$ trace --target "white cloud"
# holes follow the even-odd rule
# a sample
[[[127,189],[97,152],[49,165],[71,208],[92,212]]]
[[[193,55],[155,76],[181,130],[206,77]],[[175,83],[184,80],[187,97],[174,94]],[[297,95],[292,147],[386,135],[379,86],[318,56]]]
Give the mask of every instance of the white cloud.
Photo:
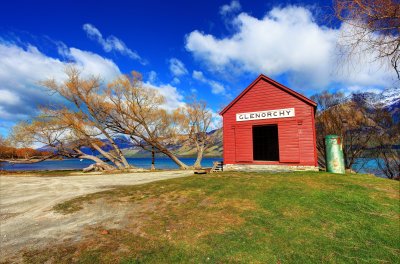
[[[149,82],[154,83],[157,79],[157,73],[154,71],[150,71],[148,75],[148,78]]]
[[[365,86],[353,85],[339,90],[342,92],[347,96],[353,93],[367,93],[365,92],[379,94],[383,91],[381,89],[374,87]]]
[[[141,58],[137,52],[132,50],[126,46],[126,45],[123,41],[112,35],[108,36],[109,37],[104,38],[101,33],[96,27],[91,24],[88,23],[83,25],[83,30],[87,33],[88,37],[94,40],[95,40],[103,47],[104,51],[108,52],[115,51],[120,53],[123,55],[130,57],[132,59],[137,60],[143,64],[146,64],[146,61]]]
[[[226,15],[230,13],[239,11],[241,10],[241,6],[239,1],[235,0],[233,0],[229,5],[227,4],[220,7],[220,14],[222,15]]]
[[[183,107],[185,104],[184,100],[183,102],[184,97],[179,91],[177,88],[169,84],[154,85],[153,83],[147,82],[143,84],[148,87],[152,88],[160,92],[161,95],[165,97],[166,102],[164,103],[163,107],[168,110],[173,110],[179,107]]]
[[[23,119],[27,119],[36,113],[38,105],[52,105],[61,102],[61,98],[57,96],[53,96],[44,88],[37,84],[43,79],[53,78],[60,81],[65,79],[64,70],[67,64],[75,64],[84,74],[100,75],[104,81],[108,81],[120,74],[119,69],[115,63],[94,53],[64,46],[63,51],[68,61],[68,63],[57,58],[50,57],[40,52],[37,47],[30,45],[24,48],[15,44],[0,42],[0,119],[15,122]]]
[[[205,77],[204,76],[203,72],[194,70],[192,74],[192,77],[197,80],[204,82],[206,82],[207,81]]]
[[[3,104],[16,105],[21,101],[19,96],[13,92],[12,92],[8,90],[0,90],[0,103]]]
[[[194,70],[192,74],[192,77],[197,80],[210,85],[211,86],[211,90],[213,94],[225,94],[226,92],[225,88],[221,83],[211,80],[207,79],[204,75],[203,72]]]
[[[213,81],[211,81],[210,84],[212,88],[212,93],[215,94],[224,94],[225,92],[225,87],[221,84],[217,82]]]
[[[171,83],[171,84],[176,85],[180,84],[180,82],[181,82],[179,78],[175,77],[174,77]]]
[[[212,117],[209,129],[209,131],[212,130],[214,130],[222,127],[222,118],[218,113],[213,110],[209,108],[208,109],[210,112]]]
[[[188,72],[183,62],[176,58],[171,58],[169,61],[169,68],[171,72],[174,76],[181,76],[187,74]]]
[[[307,89],[324,88],[331,83],[336,82],[345,83],[349,85],[357,85],[367,83],[371,85],[384,85],[389,83],[392,75],[385,68],[375,64],[367,64],[368,58],[363,58],[358,62],[351,65],[351,73],[346,75],[340,69],[339,58],[337,52],[337,42],[341,31],[346,30],[345,25],[338,29],[333,29],[318,25],[314,20],[312,13],[304,7],[289,6],[284,8],[274,8],[261,19],[256,18],[246,13],[239,14],[233,20],[236,30],[233,35],[221,38],[195,30],[186,36],[186,49],[193,54],[195,58],[205,63],[214,72],[253,73],[264,73],[271,76],[275,76],[286,73],[292,81],[303,84]]]
[[[105,81],[110,81],[119,75],[120,75],[120,71],[118,67],[112,60],[104,58],[97,54],[88,51],[84,51],[79,49],[74,48],[70,48],[69,58],[71,58],[75,65],[82,69],[83,73],[88,74],[99,76]]]

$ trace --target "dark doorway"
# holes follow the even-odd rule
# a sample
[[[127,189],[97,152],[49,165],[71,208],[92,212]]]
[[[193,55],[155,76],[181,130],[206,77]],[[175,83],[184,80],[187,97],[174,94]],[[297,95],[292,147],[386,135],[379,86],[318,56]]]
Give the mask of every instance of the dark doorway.
[[[278,129],[277,125],[269,125],[265,126],[253,126],[253,160],[272,161],[279,161],[279,154],[278,133]]]

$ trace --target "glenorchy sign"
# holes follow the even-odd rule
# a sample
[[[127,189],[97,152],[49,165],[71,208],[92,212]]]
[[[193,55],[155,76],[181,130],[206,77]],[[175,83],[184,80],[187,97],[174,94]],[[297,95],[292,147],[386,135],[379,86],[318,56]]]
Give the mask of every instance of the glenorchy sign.
[[[255,112],[241,113],[237,113],[236,116],[236,121],[244,121],[257,120],[266,119],[281,118],[294,117],[295,115],[295,109],[293,108],[289,108],[285,109],[280,109],[263,111]]]

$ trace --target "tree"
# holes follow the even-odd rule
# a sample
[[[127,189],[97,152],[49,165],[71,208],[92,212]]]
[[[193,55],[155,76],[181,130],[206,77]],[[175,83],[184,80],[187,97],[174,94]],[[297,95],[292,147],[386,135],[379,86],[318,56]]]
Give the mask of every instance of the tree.
[[[156,151],[164,154],[170,158],[182,169],[186,169],[189,167],[179,159],[173,152],[169,150],[169,147],[175,144],[178,137],[178,127],[177,120],[174,115],[161,107],[165,99],[159,92],[152,88],[143,86],[142,78],[140,74],[133,71],[131,75],[125,75],[121,76],[108,85],[107,96],[106,100],[110,105],[110,111],[107,116],[107,128],[116,133],[124,134],[129,136],[131,140],[144,149],[152,152],[153,147]]]
[[[16,156],[16,149],[12,147],[11,146],[9,140],[0,135],[0,159],[4,159],[17,157]]]
[[[374,110],[374,119],[380,128],[380,129],[376,134],[373,140],[374,142],[374,146],[371,150],[372,154],[374,157],[379,170],[381,174],[390,179],[400,179],[400,123],[396,123],[392,115],[383,107],[378,105]]]
[[[37,154],[35,150],[31,148],[18,148],[20,149],[16,149],[16,154],[18,158],[20,158],[27,159],[32,157],[36,155],[34,154]]]
[[[326,104],[322,104],[322,108],[317,114],[316,118],[317,140],[318,161],[320,166],[325,167],[325,136],[329,134],[335,134],[341,136],[344,144],[343,150],[346,169],[351,169],[353,164],[360,158],[365,156],[365,154],[370,145],[370,141],[373,137],[377,129],[376,125],[373,121],[366,106],[353,101],[354,100],[344,100],[343,94],[329,94],[327,91],[310,97],[317,102],[327,102]]]
[[[105,158],[116,166],[116,168],[121,169],[127,168],[122,163],[115,153],[114,149],[107,151],[101,148],[107,144],[97,138],[102,135],[103,135],[96,127],[91,120],[87,120],[86,117],[79,112],[74,112],[68,109],[64,108],[56,110],[45,109],[43,110],[48,117],[55,118],[63,126],[69,129],[70,133],[73,134],[74,138],[81,143],[86,142],[81,146],[85,146],[90,148],[94,151],[98,152]]]
[[[4,163],[4,159],[11,158],[15,153],[15,149],[11,147],[10,148],[9,141],[1,135],[0,136],[0,169],[3,167]]]
[[[371,159],[375,160],[377,167],[373,172],[378,173],[392,179],[399,177],[400,163],[400,149],[398,149],[400,142],[400,123],[396,123],[392,114],[385,108],[381,105],[371,105],[366,102],[364,97],[354,94],[346,99],[342,93],[336,93],[332,94],[326,91],[311,97],[314,101],[319,103],[319,110],[316,117],[317,140],[318,160],[320,166],[325,167],[325,148],[324,139],[326,135],[331,134],[341,135],[343,142],[343,150],[346,169],[351,169],[353,165],[357,162],[360,170]]]
[[[77,158],[82,159],[88,159],[93,161],[96,163],[90,168],[104,170],[111,170],[115,168],[108,164],[96,156],[84,153],[81,149],[83,147],[98,145],[99,144],[99,140],[92,138],[83,138],[85,139],[78,138],[76,133],[67,125],[61,121],[53,117],[43,116],[39,116],[30,123],[25,122],[21,122],[14,127],[13,131],[13,135],[14,140],[23,140],[23,142],[38,143],[44,144],[52,150],[48,155],[39,157],[35,156],[19,160],[5,160],[11,163],[34,163],[57,157]]]
[[[344,48],[348,56],[354,57],[360,54],[372,54],[376,60],[384,60],[388,61],[396,73],[400,81],[400,4],[395,0],[335,0],[334,5],[336,17],[348,25],[350,29],[341,37],[340,45]]]
[[[79,140],[85,140],[94,148],[111,161],[120,169],[126,169],[132,167],[127,161],[122,152],[114,140],[113,135],[107,128],[106,122],[111,110],[110,105],[105,99],[104,89],[102,88],[100,78],[93,76],[86,78],[82,78],[80,71],[73,67],[67,67],[65,71],[67,76],[67,80],[60,84],[53,79],[44,80],[41,84],[57,94],[60,95],[74,105],[75,109],[70,108],[58,111],[54,110],[54,115],[59,117],[59,119],[73,131]],[[100,135],[104,136],[113,148],[113,153],[102,151],[98,145],[93,143],[92,138]]]
[[[187,104],[183,107],[177,109],[175,113],[179,119],[179,123],[183,132],[188,135],[189,141],[196,146],[197,154],[196,160],[194,164],[194,168],[201,168],[201,163],[205,150],[209,147],[210,141],[209,136],[207,135],[212,119],[212,115],[211,111],[207,107],[206,101],[199,101],[193,96]]]

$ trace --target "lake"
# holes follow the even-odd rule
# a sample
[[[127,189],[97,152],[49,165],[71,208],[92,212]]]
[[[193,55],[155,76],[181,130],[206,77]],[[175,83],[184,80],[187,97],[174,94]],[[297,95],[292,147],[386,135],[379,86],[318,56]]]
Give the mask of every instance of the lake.
[[[49,160],[38,163],[26,164],[17,164],[11,165],[7,163],[4,163],[1,169],[11,171],[23,171],[46,170],[67,170],[82,169],[88,166],[94,162],[89,160],[69,159],[64,160]],[[359,159],[359,162],[356,162],[353,167],[353,170],[357,171],[360,173],[371,173],[380,177],[384,176],[379,174],[379,170],[377,170],[377,164],[376,160],[372,159],[365,163],[364,164],[364,159]],[[155,163],[156,169],[178,169],[178,167],[171,159],[167,158],[163,158],[159,157],[161,158],[156,158]],[[151,167],[151,158],[127,158],[128,162],[133,165],[137,167],[148,169]],[[214,161],[222,161],[222,158],[203,158],[202,165],[204,167],[212,167]],[[195,158],[180,158],[184,163],[188,165],[193,165],[195,161]]]
[[[69,159],[64,160],[47,160],[42,162],[29,164],[16,164],[12,165],[5,163],[1,169],[12,171],[23,171],[46,170],[65,170],[82,169],[95,162],[89,160]],[[167,158],[156,158],[155,163],[156,169],[177,169],[178,167],[171,159]],[[149,169],[151,166],[151,158],[126,158],[130,165],[131,164],[137,167]],[[214,161],[222,161],[222,158],[203,158],[202,165],[204,167],[212,167]],[[195,161],[195,158],[181,158],[180,160],[188,165],[193,165]]]

